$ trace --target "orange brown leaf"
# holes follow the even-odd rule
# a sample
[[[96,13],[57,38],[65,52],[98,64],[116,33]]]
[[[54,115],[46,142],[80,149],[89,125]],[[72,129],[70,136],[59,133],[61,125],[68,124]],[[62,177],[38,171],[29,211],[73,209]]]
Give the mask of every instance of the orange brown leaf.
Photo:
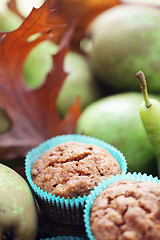
[[[73,133],[76,122],[80,114],[80,104],[79,99],[76,103],[75,106],[70,109],[65,119],[60,119],[56,109],[56,99],[61,88],[64,80],[67,74],[63,69],[63,64],[64,58],[69,49],[69,45],[73,30],[71,29],[64,35],[60,45],[60,50],[54,57],[54,64],[46,79],[45,83],[39,88],[35,90],[29,89],[24,83],[22,75],[23,65],[26,57],[33,47],[44,40],[59,37],[61,30],[59,31],[57,26],[46,23],[46,19],[51,12],[49,8],[51,2],[48,0],[38,9],[34,8],[28,17],[24,21],[20,27],[15,31],[4,34],[3,35],[0,40],[0,106],[5,109],[12,122],[12,128],[6,133],[0,136],[0,159],[4,159],[22,157],[32,148],[36,146],[43,141],[58,134]],[[39,34],[35,40],[29,41],[30,37],[36,34]]]

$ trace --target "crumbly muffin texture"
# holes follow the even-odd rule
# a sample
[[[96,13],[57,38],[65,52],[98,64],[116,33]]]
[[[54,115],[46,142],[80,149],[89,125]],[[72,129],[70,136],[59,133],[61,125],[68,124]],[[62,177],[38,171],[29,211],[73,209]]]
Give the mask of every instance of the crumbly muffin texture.
[[[70,141],[58,145],[51,149],[41,156],[34,164],[32,168],[31,175],[33,182],[39,187],[48,193],[54,194],[63,197],[67,198],[71,198],[86,195],[101,181],[107,177],[121,173],[120,165],[116,159],[106,150],[98,146],[90,144],[81,143],[79,142]]]
[[[99,196],[95,199],[91,208],[90,219],[90,224],[92,232],[96,240],[143,240],[160,240],[160,184],[153,182],[140,182],[129,180],[122,180],[114,183],[110,185],[98,195]]]

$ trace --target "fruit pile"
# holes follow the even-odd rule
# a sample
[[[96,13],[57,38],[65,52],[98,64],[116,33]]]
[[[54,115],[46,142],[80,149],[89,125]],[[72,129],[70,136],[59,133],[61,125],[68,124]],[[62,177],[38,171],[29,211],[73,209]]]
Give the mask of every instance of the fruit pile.
[[[102,81],[107,90],[111,90],[110,96],[106,96],[102,99],[93,103],[85,109],[78,122],[76,132],[85,134],[99,138],[117,147],[125,155],[128,162],[128,170],[132,172],[137,171],[151,173],[155,172],[155,163],[154,152],[146,134],[139,115],[139,105],[143,99],[140,92],[140,87],[135,75],[139,70],[144,70],[148,83],[148,88],[153,98],[159,99],[160,88],[159,81],[160,70],[159,66],[160,36],[159,17],[160,9],[155,7],[132,4],[126,4],[114,7],[100,14],[90,25],[86,34],[86,38],[82,43],[82,48],[86,53],[93,72],[98,76],[98,80]]]

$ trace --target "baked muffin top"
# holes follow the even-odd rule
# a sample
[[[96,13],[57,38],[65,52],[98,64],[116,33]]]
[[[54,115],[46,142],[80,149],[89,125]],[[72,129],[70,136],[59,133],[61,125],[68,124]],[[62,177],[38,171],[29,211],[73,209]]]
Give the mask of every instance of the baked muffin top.
[[[31,175],[33,182],[39,187],[48,193],[54,194],[63,197],[67,198],[71,198],[86,195],[101,181],[107,177],[121,173],[120,165],[116,159],[106,150],[96,145],[70,141],[58,145],[44,153],[34,164],[32,168]]]
[[[129,180],[122,180],[114,183],[110,185],[98,195],[96,199],[95,199],[91,208],[90,219],[90,224],[92,232],[96,240],[102,240],[106,239],[115,240],[156,240],[160,239],[160,184],[153,182],[140,182]]]

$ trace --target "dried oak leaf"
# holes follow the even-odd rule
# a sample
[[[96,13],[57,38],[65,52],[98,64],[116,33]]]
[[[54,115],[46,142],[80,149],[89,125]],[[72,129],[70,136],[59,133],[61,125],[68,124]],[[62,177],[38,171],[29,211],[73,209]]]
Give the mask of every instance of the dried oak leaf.
[[[12,127],[8,132],[0,136],[0,158],[1,160],[20,157],[24,157],[29,150],[48,138],[61,134],[73,133],[77,120],[80,115],[80,99],[78,99],[75,105],[71,107],[65,119],[60,119],[57,112],[55,104],[59,91],[67,74],[63,69],[63,64],[64,58],[69,49],[69,44],[72,33],[72,29],[65,34],[61,42],[59,51],[54,57],[54,65],[49,73],[43,86],[35,90],[28,89],[22,78],[23,65],[26,57],[32,48],[42,41],[48,39],[53,38],[59,35],[59,29],[53,25],[46,24],[46,18],[52,12],[49,9],[50,1],[48,0],[38,9],[33,9],[28,17],[24,21],[22,25],[16,30],[3,35],[0,41],[0,106],[5,109],[12,122]],[[27,41],[31,36],[38,33],[41,35],[33,41]]]
[[[71,44],[72,49],[73,49],[77,51],[81,50],[79,48],[81,39],[85,36],[86,29],[89,23],[99,14],[105,10],[122,3],[121,2],[120,0],[67,0],[51,0],[51,8],[56,10],[57,19],[52,14],[49,16],[47,21],[51,23],[54,23],[55,21],[60,24],[66,23],[69,29],[73,22],[75,22],[75,29]]]
[[[54,10],[55,9],[57,10],[51,14],[47,16],[47,22],[55,25],[59,25],[63,26],[65,23],[68,30],[73,24],[74,26],[74,33],[71,42],[71,49],[75,50],[76,51],[80,51],[80,47],[79,49],[81,39],[85,36],[86,29],[88,25],[97,15],[106,10],[119,4],[123,4],[121,0],[68,0],[51,0],[50,8]],[[16,0],[10,0],[8,4],[8,8],[13,11],[18,15],[21,16],[21,14],[18,10],[16,4]],[[61,34],[59,31],[59,35],[54,39],[52,40],[56,43],[60,43],[61,38],[66,30],[66,28],[60,28],[61,30]]]

